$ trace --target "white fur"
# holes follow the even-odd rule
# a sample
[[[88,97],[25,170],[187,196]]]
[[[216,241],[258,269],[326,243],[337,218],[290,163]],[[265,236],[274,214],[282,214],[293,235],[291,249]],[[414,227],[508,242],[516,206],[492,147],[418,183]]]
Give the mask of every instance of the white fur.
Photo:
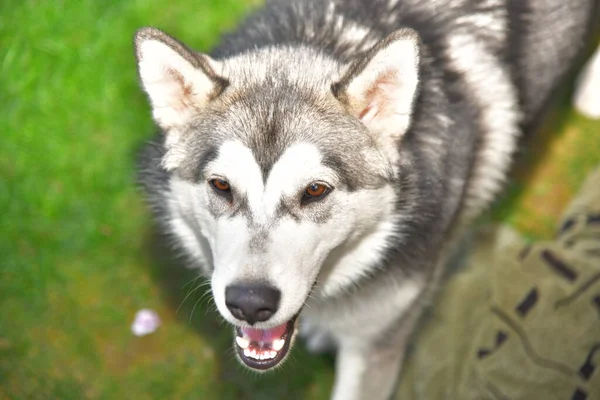
[[[210,259],[206,258],[211,254],[205,251],[209,249],[207,241],[204,237],[198,235],[180,215],[177,206],[172,207],[174,217],[169,220],[170,228],[171,233],[176,234],[181,240],[181,245],[187,252],[188,257],[194,267],[202,268],[205,273],[208,272],[207,268],[210,264]]]
[[[340,26],[340,30],[339,39],[340,43],[350,46],[353,46],[347,51],[355,54],[357,53],[366,51],[376,45],[379,40],[378,35],[369,36],[373,31],[369,28],[353,21],[347,20],[343,26]],[[338,18],[342,18],[339,15]],[[368,40],[364,40],[367,38],[368,36]]]
[[[502,2],[498,0],[480,0],[478,6],[479,9],[483,11],[459,15],[454,23],[464,29],[468,29],[470,33],[489,36],[495,39],[495,44],[491,41],[487,40],[487,45],[492,46],[499,51],[507,37],[508,33],[508,24],[507,11]]]
[[[446,55],[451,64],[464,78],[471,94],[481,106],[481,121],[483,131],[479,139],[481,143],[476,158],[465,201],[464,217],[472,218],[487,207],[499,190],[507,173],[516,144],[516,138],[519,133],[518,125],[521,117],[516,107],[518,103],[517,95],[506,70],[496,56],[489,51],[476,37],[469,33],[461,31],[448,35]]]
[[[203,267],[204,273],[208,272],[208,268],[212,263],[212,254],[210,250],[211,243],[208,240],[207,230],[202,228],[211,220],[210,215],[206,209],[207,203],[206,196],[201,195],[191,201],[190,196],[197,196],[198,191],[203,189],[195,184],[177,177],[173,177],[170,182],[169,208],[173,217],[169,219],[170,231],[179,238],[182,245],[193,261],[195,266]],[[200,235],[196,234],[200,230]],[[189,218],[193,216],[196,218]]]
[[[282,196],[293,196],[313,182],[320,181],[331,184],[337,179],[336,175],[330,168],[326,167],[322,164],[322,154],[315,145],[307,143],[300,143],[292,146],[288,149],[273,166],[268,178],[263,201],[265,209],[269,213],[268,217],[271,217],[276,209]]]
[[[341,351],[337,353],[336,362],[336,370],[334,386],[334,390],[332,394],[332,400],[360,400],[360,390],[363,384],[362,379],[368,367],[364,354],[358,352],[348,351]]]
[[[253,205],[260,204],[263,196],[264,188],[261,169],[257,163],[252,152],[247,146],[236,140],[231,140],[222,144],[219,150],[219,156],[207,165],[207,170],[211,171],[211,174],[226,179],[235,190],[241,192],[247,196],[250,204]],[[261,212],[258,208],[256,211]]]
[[[340,36],[340,42],[345,43],[352,45],[357,43],[363,40],[371,31],[371,29],[363,25],[352,22],[346,25]]]
[[[327,261],[327,269],[331,270],[326,280],[321,285],[321,289],[324,296],[334,296],[347,289],[360,279],[372,272],[373,265],[378,263],[387,246],[392,240],[395,242],[401,240],[401,234],[398,230],[400,225],[395,220],[392,214],[395,200],[395,194],[391,188],[387,187],[379,190],[365,191],[357,194],[357,200],[362,202],[359,216],[361,220],[356,222],[363,224],[367,223],[372,218],[380,218],[378,222],[372,225],[366,233],[349,241],[347,245],[340,248],[330,255]]]
[[[573,98],[573,103],[577,111],[589,118],[594,119],[600,119],[600,47],[598,47],[593,55],[587,62],[578,78],[575,92]]]
[[[251,212],[256,223],[267,223],[273,216],[279,205],[281,198],[285,196],[293,196],[314,181],[320,181],[331,182],[337,178],[331,169],[321,165],[322,155],[316,146],[308,143],[301,143],[291,146],[272,167],[267,182],[263,184],[262,173],[250,149],[238,141],[227,141],[221,146],[218,157],[208,165],[207,169],[228,180],[230,184],[247,196]]]
[[[327,6],[327,10],[325,16],[325,22],[328,24],[332,22],[334,18],[336,10],[335,9],[335,3],[332,1],[330,1]]]
[[[302,324],[306,324],[312,332],[304,332],[310,334],[316,332],[328,332],[338,344],[349,347],[359,347],[371,339],[376,340],[378,336],[392,324],[396,322],[398,317],[414,303],[424,287],[423,279],[403,277],[390,275],[385,282],[379,282],[376,290],[367,290],[362,293],[360,301],[351,296],[346,298],[344,303],[323,301],[323,291],[318,288],[315,293],[315,299],[311,299],[302,314]],[[353,318],[347,318],[350,313]],[[372,308],[375,303],[377,308]]]
[[[313,307],[308,307],[302,315],[309,318],[303,319],[302,323],[309,322],[315,323],[310,317],[317,318],[316,325],[332,333],[338,346],[336,365],[336,377],[332,399],[355,400],[362,399],[364,394],[360,390],[366,386],[378,386],[377,394],[386,398],[375,397],[375,391],[372,398],[379,400],[387,399],[394,382],[393,376],[399,371],[393,360],[395,356],[398,363],[402,358],[401,351],[390,350],[392,357],[384,356],[383,361],[392,363],[385,367],[392,376],[389,380],[385,379],[380,382],[365,382],[364,379],[369,375],[366,369],[375,367],[377,363],[370,357],[381,357],[381,349],[370,347],[391,324],[398,322],[398,316],[403,314],[413,304],[422,291],[423,281],[404,280],[400,282],[386,282],[380,285],[376,291],[362,301],[346,307],[351,310],[353,318],[348,318],[343,305],[334,312],[328,308],[322,311]],[[377,309],[369,309],[374,304],[378,304]],[[380,352],[375,355],[371,352]]]

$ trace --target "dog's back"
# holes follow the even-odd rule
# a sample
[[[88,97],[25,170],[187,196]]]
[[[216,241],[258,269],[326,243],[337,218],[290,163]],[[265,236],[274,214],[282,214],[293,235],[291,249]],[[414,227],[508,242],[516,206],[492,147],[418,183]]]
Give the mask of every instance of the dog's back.
[[[401,26],[410,27],[418,31],[424,41],[445,50],[444,38],[458,30],[471,33],[508,64],[520,97],[526,120],[535,119],[555,87],[573,65],[589,40],[589,33],[600,25],[600,2],[596,0],[433,0],[429,1],[413,0],[302,0],[298,1],[271,0],[266,7],[250,17],[234,33],[224,36],[221,45],[213,52],[218,58],[265,46],[306,43],[319,47],[344,62],[367,50],[382,37]]]

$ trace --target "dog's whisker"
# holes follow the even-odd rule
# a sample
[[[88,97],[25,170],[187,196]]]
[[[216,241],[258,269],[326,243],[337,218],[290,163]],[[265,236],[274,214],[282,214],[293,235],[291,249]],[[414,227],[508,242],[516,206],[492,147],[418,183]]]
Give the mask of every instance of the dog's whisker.
[[[211,293],[209,288],[203,295],[198,298],[191,312],[189,317],[190,323],[196,308],[199,304],[201,305],[205,300],[209,302],[210,302],[212,298],[211,297],[210,295]],[[210,309],[210,305],[207,305],[206,309]],[[205,315],[207,314],[205,311]]]
[[[181,308],[187,299],[194,293],[203,286],[201,285],[199,285],[194,288],[189,290],[188,292],[180,304],[176,311],[176,314],[178,314]]]
[[[201,278],[201,275],[199,275],[191,279],[182,286],[181,289],[185,289],[188,286],[195,283],[197,281]]]
[[[196,308],[198,305],[199,304],[206,299],[208,299],[209,302],[211,298],[211,296],[209,296],[211,292],[209,288],[203,295],[199,297],[197,301],[195,303],[190,313],[189,322],[191,325],[191,321]]]

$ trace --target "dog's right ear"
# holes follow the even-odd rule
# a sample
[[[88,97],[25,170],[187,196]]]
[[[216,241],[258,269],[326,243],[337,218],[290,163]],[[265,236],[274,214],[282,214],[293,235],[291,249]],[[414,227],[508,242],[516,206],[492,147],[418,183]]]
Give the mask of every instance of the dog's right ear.
[[[346,107],[350,113],[360,120],[369,130],[382,148],[396,148],[411,122],[414,104],[419,89],[420,41],[418,34],[413,29],[403,28],[392,33],[378,44],[365,55],[352,64],[343,78],[332,86],[333,93]]]
[[[170,136],[178,137],[182,129],[198,111],[203,107],[213,98],[219,95],[227,85],[227,80],[218,75],[221,69],[221,64],[207,56],[195,52],[165,33],[155,28],[142,28],[135,34],[135,49],[138,65],[138,71],[142,86],[148,95],[152,108],[153,116],[158,125]],[[167,141],[174,141],[175,137],[170,137]]]

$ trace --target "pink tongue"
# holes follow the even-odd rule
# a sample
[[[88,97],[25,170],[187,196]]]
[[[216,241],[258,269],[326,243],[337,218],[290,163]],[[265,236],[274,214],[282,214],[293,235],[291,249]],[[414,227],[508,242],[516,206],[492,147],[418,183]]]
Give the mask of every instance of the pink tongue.
[[[240,328],[245,336],[249,337],[251,341],[258,342],[272,342],[282,337],[287,329],[287,323],[278,326],[267,330],[247,328]]]

